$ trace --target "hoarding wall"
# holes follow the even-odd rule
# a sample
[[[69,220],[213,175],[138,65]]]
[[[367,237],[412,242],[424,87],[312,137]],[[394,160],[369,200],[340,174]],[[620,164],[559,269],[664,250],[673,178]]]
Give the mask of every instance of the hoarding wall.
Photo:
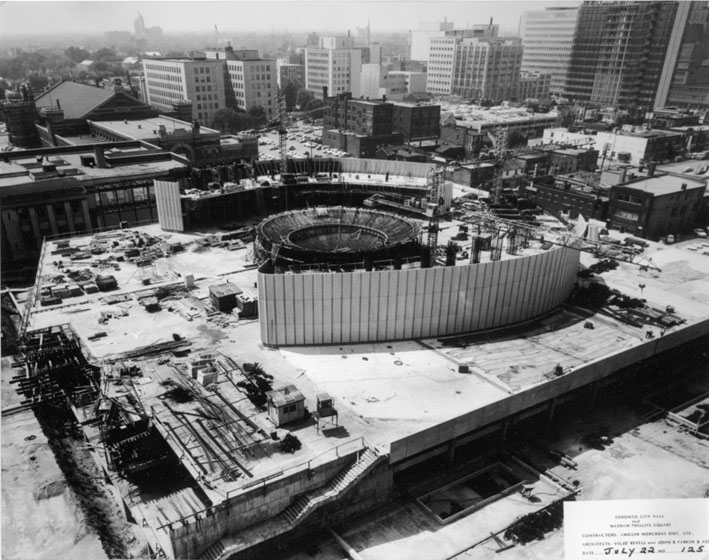
[[[473,265],[385,271],[299,274],[277,274],[259,273],[259,312],[262,343],[275,346],[356,343],[441,336],[494,328],[527,320],[540,315],[562,303],[569,295],[575,283],[579,259],[578,250],[556,247],[536,255]]]

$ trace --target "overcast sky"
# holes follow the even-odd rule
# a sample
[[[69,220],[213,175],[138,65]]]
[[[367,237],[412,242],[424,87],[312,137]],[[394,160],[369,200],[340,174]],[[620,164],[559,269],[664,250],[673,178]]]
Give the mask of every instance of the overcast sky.
[[[0,35],[67,33],[86,33],[119,30],[133,32],[133,22],[140,10],[147,27],[160,26],[165,32],[178,31],[211,31],[216,24],[220,31],[242,31],[279,30],[298,31],[343,30],[366,26],[368,18],[373,32],[415,29],[419,22],[440,21],[446,18],[460,28],[467,24],[488,22],[491,17],[504,28],[516,29],[522,11],[556,5],[574,5],[574,2],[509,1],[505,2],[431,0],[418,1],[311,0],[307,1],[284,0],[166,1],[132,2],[128,1],[30,1],[26,0],[0,1]]]

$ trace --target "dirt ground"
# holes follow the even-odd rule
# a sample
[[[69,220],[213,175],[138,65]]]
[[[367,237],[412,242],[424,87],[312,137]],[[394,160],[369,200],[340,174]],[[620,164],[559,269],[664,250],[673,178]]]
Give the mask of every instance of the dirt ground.
[[[89,559],[100,559],[107,558],[97,534],[87,524],[76,494],[70,489],[32,412],[26,411],[2,418],[2,559],[10,560],[80,558]],[[26,437],[35,437],[30,441],[25,441]]]
[[[2,416],[2,560],[61,560],[66,559],[99,560],[107,558],[135,558],[146,557],[144,547],[123,515],[85,447],[71,438],[62,438],[60,446],[51,447],[37,419],[31,409]],[[2,361],[2,408],[5,412],[20,402],[8,381],[13,374],[8,358]]]

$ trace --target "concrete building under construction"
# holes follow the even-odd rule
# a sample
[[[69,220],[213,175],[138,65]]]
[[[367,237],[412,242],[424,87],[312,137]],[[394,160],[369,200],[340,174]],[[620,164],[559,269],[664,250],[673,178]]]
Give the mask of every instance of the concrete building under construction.
[[[331,169],[304,169],[281,176],[264,164],[250,176],[196,197],[178,183],[156,178],[155,190],[160,224],[46,241],[34,288],[28,296],[22,323],[23,351],[11,370],[25,407],[48,401],[68,407],[79,424],[91,453],[154,557],[219,559],[280,557],[292,543],[405,494],[441,527],[492,506],[511,494],[524,492],[537,498],[509,508],[504,523],[513,524],[520,513],[536,513],[572,497],[580,491],[567,479],[547,476],[532,458],[513,456],[502,449],[509,430],[523,422],[550,422],[560,408],[593,402],[605,385],[639,383],[650,375],[639,366],[687,345],[707,343],[709,307],[697,287],[678,294],[649,272],[645,277],[647,301],[631,310],[607,301],[602,313],[580,305],[579,261],[615,255],[621,264],[607,282],[622,289],[634,282],[640,269],[656,271],[673,262],[672,249],[639,257],[542,219],[516,221],[496,218],[488,207],[430,165],[388,161],[346,159],[329,163]],[[206,206],[260,200],[261,217],[234,230],[190,231],[190,204],[203,198]],[[451,484],[420,486],[422,472],[449,472],[453,484],[459,464],[466,464],[465,482],[477,493],[474,501],[440,499]],[[697,280],[705,289],[709,263],[699,263]],[[258,322],[245,305],[258,300]]]

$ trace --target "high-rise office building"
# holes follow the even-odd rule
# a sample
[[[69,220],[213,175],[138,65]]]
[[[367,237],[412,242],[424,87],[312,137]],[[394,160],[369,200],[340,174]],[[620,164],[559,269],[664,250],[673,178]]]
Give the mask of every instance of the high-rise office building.
[[[235,49],[230,45],[222,49],[208,49],[203,52],[208,59],[221,61],[223,65],[226,101],[228,106],[246,111],[256,107],[262,107],[267,117],[272,118],[276,115],[277,109],[278,75],[278,60],[261,58],[257,49]]]
[[[427,92],[442,95],[454,95],[472,99],[492,99],[498,101],[507,100],[517,97],[522,57],[522,45],[518,39],[508,39],[496,37],[472,38],[460,36],[431,39],[427,84]]]
[[[577,101],[595,103],[637,110],[639,114],[653,107],[658,86],[662,72],[679,2],[612,2],[586,1],[579,9],[577,24],[569,64],[565,93]]]
[[[187,99],[192,102],[192,118],[206,125],[210,125],[217,109],[226,108],[223,60],[163,59],[144,59],[143,70],[145,76],[146,102],[160,111],[173,112],[174,104]]]
[[[348,37],[320,37],[318,41],[318,47],[307,47],[305,51],[305,87],[319,99],[323,99],[323,88],[327,87],[328,95],[335,95],[345,92],[350,92],[356,97],[360,96],[360,77],[362,61],[361,51],[354,47],[354,38]]]
[[[144,21],[142,14],[138,11],[138,17],[134,21],[134,30],[136,39],[141,39],[145,38],[146,34],[146,29]]]
[[[278,91],[276,61],[263,59],[255,56],[241,59],[226,61],[229,76],[236,99],[236,103],[239,108],[246,111],[254,107],[262,107],[269,119],[276,117],[278,108],[277,97]]]
[[[659,84],[654,107],[659,108],[667,105],[688,108],[709,108],[709,66],[705,61],[709,60],[709,1],[686,1],[679,4],[662,75]]]
[[[579,10],[577,6],[563,8],[547,8],[543,10],[524,11],[522,25],[522,38],[524,49],[522,59],[522,72],[551,74],[550,93],[555,94],[563,93]]]
[[[409,31],[409,51],[410,59],[421,61],[428,61],[430,52],[430,39],[444,37],[446,31],[452,31],[454,26],[453,22],[449,22],[445,20],[442,22],[433,22],[419,23],[418,29]]]

